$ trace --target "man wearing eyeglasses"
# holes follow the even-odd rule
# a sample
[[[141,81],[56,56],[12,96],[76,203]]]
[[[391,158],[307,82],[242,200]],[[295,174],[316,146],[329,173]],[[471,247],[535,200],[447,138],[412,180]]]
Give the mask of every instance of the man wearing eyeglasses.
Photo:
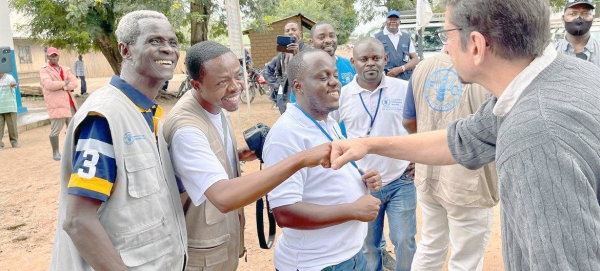
[[[600,128],[600,68],[590,63],[557,53],[548,36],[550,29],[550,6],[548,0],[447,0],[444,30],[446,38],[445,52],[449,54],[461,83],[478,83],[494,95],[484,102],[475,114],[453,122],[445,129],[404,136],[339,140],[332,143],[331,168],[336,169],[349,161],[360,159],[368,153],[430,165],[450,165],[458,163],[469,169],[477,169],[495,160],[497,166],[501,208],[503,260],[505,270],[512,271],[577,270],[598,270],[600,263]],[[457,265],[449,270],[472,270]]]
[[[595,7],[592,0],[567,0],[562,18],[567,33],[564,39],[559,41],[556,45],[556,50],[560,53],[572,56],[591,62],[600,68],[600,42],[592,37],[589,32],[594,18],[594,11]]]

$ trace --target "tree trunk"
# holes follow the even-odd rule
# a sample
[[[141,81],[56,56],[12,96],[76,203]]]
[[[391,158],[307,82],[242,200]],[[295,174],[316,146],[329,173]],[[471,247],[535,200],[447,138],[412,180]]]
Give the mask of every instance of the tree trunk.
[[[101,36],[95,38],[95,42],[99,47],[99,48],[102,53],[106,58],[110,65],[115,75],[120,75],[121,65],[122,58],[118,49],[118,44],[116,38],[113,34],[109,36],[103,33]]]
[[[204,41],[208,39],[208,25],[213,4],[211,0],[190,0],[191,20],[191,46],[199,42]]]

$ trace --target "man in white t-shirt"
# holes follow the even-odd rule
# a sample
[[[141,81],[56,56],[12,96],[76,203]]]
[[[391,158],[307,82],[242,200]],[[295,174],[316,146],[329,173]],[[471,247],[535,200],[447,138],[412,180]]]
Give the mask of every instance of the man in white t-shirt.
[[[366,182],[373,191],[379,190],[381,183],[381,175],[375,170],[368,171],[361,177],[361,170],[355,165],[349,164],[337,171],[319,167],[301,169],[269,193],[268,198],[278,224],[282,229],[283,233],[276,244],[274,262],[276,269],[282,271],[317,271],[325,269],[361,271],[365,270],[365,259],[361,250],[367,231],[367,223],[375,218],[379,210],[380,201],[367,193]],[[333,140],[343,139],[339,126],[336,121],[328,117],[329,113],[337,108],[341,84],[337,78],[338,73],[334,59],[322,50],[306,50],[293,57],[288,64],[288,77],[298,103],[289,105],[286,111],[272,127],[265,143],[264,157],[267,168],[276,167],[275,163],[289,158],[294,154]]]
[[[409,134],[402,125],[402,114],[408,85],[407,81],[391,77],[385,76],[383,70],[388,58],[385,53],[383,45],[378,39],[369,37],[358,42],[355,46],[351,61],[357,73],[352,82],[342,88],[339,102],[340,108],[330,115],[339,122],[343,121],[346,125],[348,138],[355,138],[381,136],[395,136]],[[396,261],[394,267],[394,271],[406,271],[410,270],[413,257],[416,250],[415,236],[416,232],[416,190],[412,179],[414,165],[409,168],[409,161],[394,159],[376,155],[368,155],[356,162],[360,168],[377,168],[381,173],[383,184],[381,191],[370,193],[382,201],[378,217],[374,221],[369,223],[369,228],[364,247],[364,251],[367,262],[367,271],[377,271],[382,270],[382,250],[380,246],[384,224],[384,217],[387,213],[390,230],[390,238],[395,248]]]
[[[239,252],[243,253],[239,233],[244,228],[243,214],[238,218],[238,209],[257,200],[301,168],[322,165],[328,167],[328,159],[329,143],[310,150],[298,153],[282,161],[275,166],[244,176],[240,176],[239,161],[248,161],[256,159],[255,153],[246,147],[237,149],[235,138],[229,123],[223,113],[223,109],[230,112],[238,110],[240,93],[244,86],[241,67],[236,56],[230,49],[216,42],[206,41],[193,46],[187,51],[186,66],[193,90],[184,95],[170,112],[165,124],[165,137],[168,142],[176,177],[186,190],[189,200],[183,193],[183,206],[185,211],[188,236],[188,270],[221,271],[233,271],[237,269]]]

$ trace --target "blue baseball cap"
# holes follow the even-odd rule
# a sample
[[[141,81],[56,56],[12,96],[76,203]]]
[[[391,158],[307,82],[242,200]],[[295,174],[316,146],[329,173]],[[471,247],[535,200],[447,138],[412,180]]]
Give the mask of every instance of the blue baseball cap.
[[[391,18],[389,17],[396,16],[398,18],[400,18],[400,14],[399,12],[395,10],[392,10],[388,12],[386,18]]]

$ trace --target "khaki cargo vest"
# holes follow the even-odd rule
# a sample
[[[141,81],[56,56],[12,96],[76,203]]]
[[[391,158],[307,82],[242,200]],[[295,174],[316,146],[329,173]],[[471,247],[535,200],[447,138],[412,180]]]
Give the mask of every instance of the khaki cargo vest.
[[[188,247],[189,259],[186,271],[208,270],[233,271],[237,269],[238,259],[244,253],[243,238],[243,229],[240,222],[243,217],[243,208],[226,214],[221,213],[208,199],[199,206],[194,206],[185,192],[182,196],[188,235]],[[165,124],[165,137],[169,145],[175,132],[181,127],[190,126],[200,129],[207,137],[211,148],[225,169],[230,179],[240,176],[240,169],[237,155],[235,155],[236,161],[236,169],[231,167],[222,139],[205,111],[189,91],[181,98],[170,112]],[[231,123],[227,122],[228,130],[233,142],[234,151],[237,146]]]
[[[418,132],[446,129],[450,123],[458,119],[464,118],[471,114],[475,113],[481,104],[490,97],[490,93],[482,87],[476,84],[470,84],[466,85],[460,84],[449,55],[442,53],[420,63],[413,74],[412,83],[416,111],[417,127]],[[491,207],[497,204],[499,200],[496,168],[493,162],[477,170],[469,170],[460,165],[440,166],[431,166],[420,164],[416,164],[415,184],[420,192],[434,195],[450,203],[468,207]]]
[[[68,235],[62,228],[66,213],[68,185],[72,171],[72,160],[76,150],[74,134],[75,130],[90,112],[100,113],[107,119],[111,133],[117,170],[117,175],[108,201],[102,203],[98,211],[99,220],[124,263],[133,271],[163,270],[182,271],[187,244],[184,216],[167,145],[162,135],[162,125],[158,125],[158,140],[137,108],[126,95],[112,85],[107,85],[97,90],[91,95],[74,116],[68,128],[61,163],[61,187],[58,220],[53,249],[50,270],[57,271],[93,270],[81,257]]]

